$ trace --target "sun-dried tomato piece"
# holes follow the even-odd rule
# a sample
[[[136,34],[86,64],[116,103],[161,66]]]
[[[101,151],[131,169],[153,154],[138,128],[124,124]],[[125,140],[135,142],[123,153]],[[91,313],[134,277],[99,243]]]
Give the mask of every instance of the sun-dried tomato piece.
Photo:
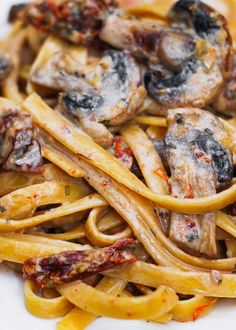
[[[23,8],[19,15],[21,19],[42,31],[51,33],[76,44],[87,44],[94,40],[98,35],[103,25],[103,21],[107,15],[109,10],[117,6],[116,0],[44,0],[40,0],[29,4]]]
[[[118,135],[114,137],[112,146],[109,148],[109,152],[113,155],[119,160],[130,170],[134,162],[134,158],[133,154],[131,150],[126,143],[123,137],[119,135]]]
[[[37,257],[29,259],[25,261],[23,271],[24,277],[35,282],[40,287],[54,287],[54,286],[86,278],[92,275],[118,266],[136,261],[136,257],[132,253],[133,239],[122,239],[114,245],[106,248],[84,251],[68,251],[45,257]]]

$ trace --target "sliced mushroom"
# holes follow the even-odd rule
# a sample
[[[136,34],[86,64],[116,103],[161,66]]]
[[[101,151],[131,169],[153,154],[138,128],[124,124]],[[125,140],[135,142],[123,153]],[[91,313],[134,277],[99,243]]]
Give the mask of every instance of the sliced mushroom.
[[[126,50],[130,52],[140,60],[143,60],[155,64],[159,62],[158,55],[159,40],[162,34],[167,31],[171,30],[167,27],[155,23],[147,22],[143,22],[138,20],[134,18],[129,19],[123,18],[121,12],[116,12],[113,14],[108,16],[101,31],[99,36],[101,40],[117,48]]]
[[[84,89],[89,88],[89,84],[84,79],[87,67],[82,66],[73,58],[67,53],[61,52],[57,52],[41,67],[32,73],[30,77],[30,81],[35,84],[46,87],[59,92],[62,91]]]
[[[134,18],[128,19],[124,18],[117,12],[108,17],[100,34],[100,39],[113,46],[120,49],[124,49],[130,52],[140,60],[150,64],[157,64],[163,61],[167,66],[175,69],[188,59],[193,54],[194,48],[193,42],[191,36],[180,31],[175,31],[168,27],[156,23],[140,21]]]
[[[213,102],[219,92],[224,85],[226,77],[231,73],[232,59],[232,43],[226,21],[222,15],[218,14],[215,10],[198,0],[179,0],[172,8],[169,14],[169,26],[159,25],[155,23],[143,22],[133,19],[128,20],[123,18],[118,14],[114,14],[108,17],[100,34],[102,40],[115,47],[128,50],[140,60],[144,60],[148,64],[149,68],[144,77],[145,85],[150,96],[154,98],[162,108],[174,108],[178,106],[187,106],[202,107],[209,103]]]
[[[227,81],[225,86],[221,93],[218,95],[215,101],[212,105],[213,109],[219,112],[222,112],[226,114],[234,113],[236,110],[236,55],[234,55],[234,63],[233,70],[231,75]]]
[[[96,142],[105,147],[109,147],[112,142],[113,136],[106,127],[119,125],[135,116],[146,95],[144,87],[140,86],[141,78],[139,69],[135,61],[128,53],[120,51],[111,50],[105,52],[100,62],[92,65],[82,67],[68,55],[64,54],[55,54],[52,59],[32,75],[31,80],[35,83],[55,89],[63,92],[60,97],[59,102],[61,110],[65,113],[71,115],[80,122],[81,126]]]
[[[224,85],[226,77],[230,74],[232,67],[232,41],[228,29],[226,21],[224,17],[208,6],[200,1],[194,0],[180,0],[174,5],[169,14],[169,20],[173,28],[179,28],[183,31],[188,31],[192,36],[192,42],[194,42],[194,54],[189,56],[189,60],[182,63],[181,69],[177,72],[163,62],[165,69],[159,68],[147,72],[145,76],[145,84],[150,95],[156,99],[159,103],[167,105],[170,107],[183,106],[188,106],[203,107],[207,104],[212,103]],[[179,57],[178,47],[178,43],[176,43],[177,47],[171,52]],[[168,46],[168,40],[165,41],[167,55],[169,53]],[[171,38],[167,37],[171,43]]]
[[[31,3],[24,7],[19,16],[23,21],[34,26],[35,28],[45,32],[51,33],[62,38],[70,41],[76,44],[84,44],[91,43],[97,36],[102,26],[102,22],[108,14],[117,4],[115,0],[36,0],[35,2]]]
[[[0,103],[1,108],[0,111],[0,143],[1,147],[0,152],[0,165],[3,169],[24,172],[30,172],[37,173],[42,170],[42,157],[39,143],[34,137],[34,132],[32,120],[30,116],[19,108],[10,102],[1,100]]]
[[[188,63],[191,59],[194,53],[195,46],[192,37],[186,33],[174,31],[168,31],[170,32],[163,33],[159,40],[158,49],[158,56],[160,63],[168,69],[172,71],[177,73],[181,71],[183,66]]]
[[[208,196],[216,193],[216,190],[230,184],[233,176],[233,172],[232,155],[226,147],[230,138],[224,129],[222,124],[217,117],[208,112],[199,109],[188,108],[184,109],[176,109],[168,111],[168,131],[165,140],[165,154],[171,170],[171,177],[170,182],[172,195],[178,198],[196,198]],[[172,213],[169,235],[172,240],[183,249],[191,253],[199,255],[216,256],[215,221],[215,212],[202,215],[189,215]]]

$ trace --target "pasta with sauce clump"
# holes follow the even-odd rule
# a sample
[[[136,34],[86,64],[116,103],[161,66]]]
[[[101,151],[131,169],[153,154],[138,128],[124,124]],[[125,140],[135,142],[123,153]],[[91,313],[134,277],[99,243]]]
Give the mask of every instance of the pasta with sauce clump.
[[[11,6],[9,18],[13,28],[1,43],[0,66],[1,96],[0,101],[0,258],[5,265],[21,273],[24,280],[25,305],[32,315],[42,318],[61,318],[57,325],[57,330],[69,330],[84,329],[99,316],[132,320],[139,319],[161,323],[194,321],[208,314],[222,298],[236,298],[236,218],[235,203],[236,199],[235,170],[236,161],[235,72],[235,27],[232,6],[236,10],[236,1],[202,2],[198,0],[155,1],[151,3],[108,0],[37,0],[31,3]]]

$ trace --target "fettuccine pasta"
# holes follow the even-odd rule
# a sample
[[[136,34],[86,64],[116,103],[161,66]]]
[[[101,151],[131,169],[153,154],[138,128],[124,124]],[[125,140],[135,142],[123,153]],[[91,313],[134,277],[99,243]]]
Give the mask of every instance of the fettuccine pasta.
[[[161,1],[127,0],[36,0],[31,3],[12,6],[9,15],[11,30],[0,43],[0,258],[5,266],[22,274],[26,309],[34,316],[47,319],[59,318],[56,330],[83,330],[102,316],[127,320],[136,319],[165,324],[169,322],[191,322],[208,315],[223,298],[236,299],[236,180],[235,176],[236,156],[236,57],[235,0],[200,1],[176,0]]]

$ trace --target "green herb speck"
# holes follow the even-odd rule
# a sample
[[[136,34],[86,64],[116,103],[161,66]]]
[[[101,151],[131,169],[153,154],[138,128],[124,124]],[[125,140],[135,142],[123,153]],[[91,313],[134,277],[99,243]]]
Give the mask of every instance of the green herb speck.
[[[236,92],[232,92],[231,99],[234,100],[236,99]]]
[[[107,125],[109,125],[109,120],[104,120],[103,119],[102,124]]]
[[[53,280],[49,280],[47,283],[47,288],[52,288],[56,286],[56,284]]]
[[[44,272],[42,271],[37,271],[35,275],[38,277],[45,275],[44,274]]]
[[[54,264],[55,260],[55,257],[51,257],[50,259],[49,257],[48,264],[50,265]]]
[[[4,206],[0,205],[0,212],[2,213],[6,211],[6,208]]]
[[[70,194],[70,188],[67,184],[67,186],[65,186],[65,196],[69,196]]]

